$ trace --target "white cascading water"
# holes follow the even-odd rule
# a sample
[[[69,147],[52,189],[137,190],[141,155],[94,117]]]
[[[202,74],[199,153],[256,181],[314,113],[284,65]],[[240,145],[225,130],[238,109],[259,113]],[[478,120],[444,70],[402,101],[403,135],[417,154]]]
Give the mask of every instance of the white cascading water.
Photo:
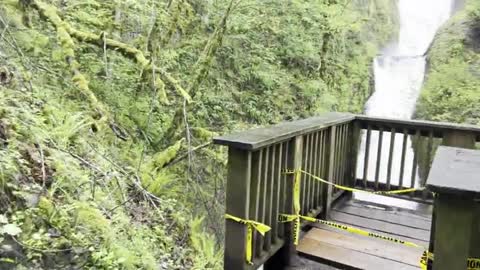
[[[426,62],[425,54],[439,28],[451,16],[454,0],[398,0],[398,8],[400,27],[398,40],[383,50],[383,54],[375,58],[374,63],[375,91],[366,104],[365,114],[369,116],[404,119],[410,119],[413,115],[425,74]],[[417,170],[413,163],[413,152],[411,140],[408,138],[402,186],[410,187],[412,177],[412,169],[415,176],[414,187],[420,184]],[[400,175],[401,153],[403,142],[403,135],[397,133],[394,143],[394,153],[392,163],[391,185],[399,185]],[[372,131],[371,137],[367,177],[371,182],[375,177],[375,167],[377,159],[378,132]],[[379,177],[380,181],[385,180],[387,174],[388,150],[390,146],[390,132],[383,132],[382,155]],[[366,139],[364,134],[359,153],[357,174],[359,178],[363,177],[363,170]],[[359,199],[372,199],[372,196],[356,193],[355,197]],[[382,201],[389,200],[384,197]]]

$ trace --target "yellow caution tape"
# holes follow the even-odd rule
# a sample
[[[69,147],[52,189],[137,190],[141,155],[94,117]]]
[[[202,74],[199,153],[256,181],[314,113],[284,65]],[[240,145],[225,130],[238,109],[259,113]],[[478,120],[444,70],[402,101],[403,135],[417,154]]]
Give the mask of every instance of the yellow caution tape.
[[[429,261],[433,261],[435,255],[427,250],[425,250],[422,255],[421,259],[420,260],[420,266],[422,270],[427,270],[428,265]],[[467,261],[467,270],[479,270],[480,268],[480,259],[476,258],[468,258]]]
[[[475,270],[480,269],[480,259],[478,258],[469,258],[467,261],[467,270]]]
[[[356,192],[361,192],[379,195],[386,195],[399,194],[408,193],[416,191],[420,191],[425,189],[424,187],[418,188],[413,188],[397,190],[389,191],[371,191],[363,190],[345,186],[339,185],[323,179],[310,173],[300,169],[298,170],[284,170],[285,175],[286,174],[295,174],[297,175],[303,173],[311,177],[316,180],[326,184],[331,185],[339,189],[347,191]]]
[[[270,227],[266,225],[255,221],[242,219],[228,214],[225,214],[225,218],[228,219],[232,220],[245,225],[247,226],[247,237],[245,245],[246,249],[246,260],[248,264],[253,264],[252,261],[253,239],[253,229],[257,230],[263,237],[265,233],[271,230],[271,227]]]
[[[306,216],[298,215],[280,214],[279,221],[282,222],[290,222],[296,220],[302,219],[311,222],[323,224],[328,226],[334,228],[342,230],[359,235],[366,236],[387,241],[412,247],[421,248],[425,248],[421,246],[414,243],[391,237],[375,233],[352,227],[342,224]],[[298,233],[294,237],[298,244]]]
[[[297,171],[294,171],[295,176],[294,177],[293,200],[293,210],[295,214],[293,215],[280,215],[279,217],[279,221],[282,222],[295,222],[294,224],[293,231],[293,235],[294,245],[298,245],[300,229],[300,208],[301,210],[300,201],[300,197],[301,175],[301,171],[299,170],[295,170]]]

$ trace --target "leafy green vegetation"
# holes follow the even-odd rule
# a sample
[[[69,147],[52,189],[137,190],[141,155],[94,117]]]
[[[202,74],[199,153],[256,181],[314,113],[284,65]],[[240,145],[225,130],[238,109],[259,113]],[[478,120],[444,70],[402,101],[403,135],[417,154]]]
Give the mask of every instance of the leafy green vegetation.
[[[480,125],[480,91],[480,75],[478,71],[480,67],[480,2],[467,0],[465,8],[458,12],[437,35],[429,53],[429,70],[424,88],[419,102],[417,114],[419,118]]]
[[[209,143],[216,134],[308,116],[331,110],[360,112],[372,89],[371,63],[380,45],[395,33],[394,0],[314,1],[272,1],[128,0],[3,0],[0,7],[0,269],[64,269],[68,267],[84,269],[221,269],[222,262],[224,182],[226,153],[224,149],[212,147]]]

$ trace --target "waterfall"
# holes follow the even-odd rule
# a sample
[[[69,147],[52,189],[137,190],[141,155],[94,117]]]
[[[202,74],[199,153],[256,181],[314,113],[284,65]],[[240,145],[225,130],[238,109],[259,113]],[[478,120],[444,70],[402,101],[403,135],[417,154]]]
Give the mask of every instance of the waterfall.
[[[374,68],[375,90],[367,102],[365,109],[365,115],[389,118],[411,119],[414,113],[416,104],[424,79],[426,64],[426,53],[438,29],[450,17],[455,0],[398,0],[398,9],[400,28],[397,40],[382,50],[382,54],[375,58],[373,64]],[[400,151],[396,151],[393,157],[392,176],[391,184],[398,186],[401,155]],[[411,164],[406,164],[402,186],[409,186],[412,173],[416,174],[416,186],[420,185],[417,169]],[[378,132],[373,131],[371,138],[369,164],[375,164],[378,144]],[[366,143],[365,135],[363,135],[358,158],[358,176],[363,176],[363,171],[359,171],[363,168]],[[390,148],[390,132],[383,132],[382,150]],[[403,135],[397,133],[394,143],[394,149],[402,149]],[[413,160],[412,142],[408,138],[406,156],[406,160]],[[375,173],[375,167],[370,165],[366,178],[373,181]],[[380,181],[386,179],[386,166],[382,166],[380,173]],[[386,164],[388,157],[383,153],[380,164]],[[368,196],[356,193],[357,198],[367,198]]]

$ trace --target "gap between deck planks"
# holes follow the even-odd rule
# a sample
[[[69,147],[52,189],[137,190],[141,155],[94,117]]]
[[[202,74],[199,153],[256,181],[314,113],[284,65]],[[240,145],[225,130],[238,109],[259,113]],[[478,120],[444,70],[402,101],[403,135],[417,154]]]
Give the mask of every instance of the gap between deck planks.
[[[421,248],[413,248],[394,243],[353,234],[319,224],[313,224],[314,228],[305,234],[298,247],[298,251],[305,256],[320,261],[326,261],[336,265],[344,266],[350,269],[414,269],[420,269],[419,261],[423,251]],[[422,246],[428,247],[431,219],[431,208],[420,205],[417,211],[410,210],[360,201],[350,200],[333,207],[329,220],[404,240],[413,242]]]

